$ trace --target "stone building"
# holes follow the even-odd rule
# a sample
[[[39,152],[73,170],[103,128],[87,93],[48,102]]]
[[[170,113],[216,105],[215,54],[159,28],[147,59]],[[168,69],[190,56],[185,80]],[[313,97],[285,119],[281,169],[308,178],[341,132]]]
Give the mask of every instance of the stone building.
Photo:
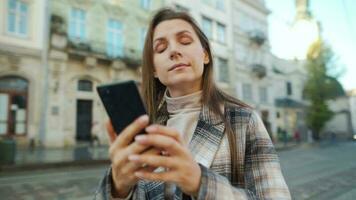
[[[45,44],[44,36],[45,32],[45,0],[30,1],[10,0],[2,0],[0,3],[0,137],[6,137],[15,138],[19,145],[28,145],[30,141],[34,141],[39,131],[41,120],[41,112],[43,100],[43,87],[42,80],[45,75],[43,65],[43,56]]]
[[[50,86],[48,92],[49,103],[47,112],[48,118],[46,140],[46,146],[64,146],[76,144],[83,142],[91,142],[92,123],[98,123],[101,131],[97,134],[102,143],[107,141],[104,124],[107,120],[107,115],[96,92],[96,85],[130,79],[140,81],[140,62],[142,50],[150,13],[161,5],[159,1],[127,1],[113,0],[109,1],[93,0],[56,0],[51,3],[51,33],[49,57],[49,72]]]

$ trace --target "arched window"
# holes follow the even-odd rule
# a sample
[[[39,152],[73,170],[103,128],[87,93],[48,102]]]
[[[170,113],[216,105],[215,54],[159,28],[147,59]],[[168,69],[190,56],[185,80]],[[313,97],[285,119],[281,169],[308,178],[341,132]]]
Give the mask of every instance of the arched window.
[[[93,85],[92,81],[88,80],[79,80],[78,83],[78,91],[85,91],[89,92],[93,91]]]

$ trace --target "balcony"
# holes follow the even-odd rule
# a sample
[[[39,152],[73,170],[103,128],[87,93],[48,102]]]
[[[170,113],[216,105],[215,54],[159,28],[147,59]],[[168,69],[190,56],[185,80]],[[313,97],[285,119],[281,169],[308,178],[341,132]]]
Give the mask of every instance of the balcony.
[[[138,68],[141,64],[141,50],[137,49],[118,46],[108,43],[104,41],[90,40],[85,40],[77,38],[70,38],[67,34],[65,27],[65,23],[62,17],[55,15],[51,15],[51,48],[57,50],[68,53],[71,57],[82,60],[87,60],[88,57],[97,59],[106,63],[110,63],[116,61],[120,61],[126,64],[127,67],[134,69]]]
[[[66,35],[65,22],[63,18],[64,17],[62,17],[58,15],[52,14],[51,16],[50,23],[51,21],[50,28],[51,34],[64,35]]]
[[[264,44],[267,39],[265,33],[259,30],[253,30],[252,32],[251,30],[248,34],[250,41],[260,47],[261,46]]]
[[[265,66],[261,64],[252,64],[251,66],[251,70],[254,75],[260,79],[264,78],[267,74],[267,70]]]

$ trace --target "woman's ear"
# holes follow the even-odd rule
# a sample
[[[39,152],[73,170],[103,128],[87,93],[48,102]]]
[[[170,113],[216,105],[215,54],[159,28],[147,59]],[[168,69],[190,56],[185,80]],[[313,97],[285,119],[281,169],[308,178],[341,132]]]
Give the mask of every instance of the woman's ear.
[[[154,78],[158,78],[158,76],[156,70],[153,71]]]
[[[210,61],[208,52],[205,50],[204,51],[204,64],[209,64]]]

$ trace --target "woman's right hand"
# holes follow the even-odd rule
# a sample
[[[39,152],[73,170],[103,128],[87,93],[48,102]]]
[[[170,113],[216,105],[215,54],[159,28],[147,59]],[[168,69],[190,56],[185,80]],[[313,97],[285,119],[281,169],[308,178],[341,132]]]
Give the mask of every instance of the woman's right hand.
[[[140,154],[144,152],[144,154],[158,154],[161,152],[157,149],[153,149],[146,150],[150,147],[134,142],[134,137],[143,129],[149,124],[149,120],[147,115],[144,115],[135,120],[135,121],[126,127],[120,134],[116,134],[110,121],[107,124],[107,128],[110,140],[109,156],[111,160],[112,174],[112,179],[114,184],[112,189],[112,193],[113,197],[124,198],[128,195],[130,191],[136,184],[139,179],[134,175],[135,171],[140,170],[142,166],[128,160],[128,156],[134,154]],[[144,169],[148,171],[152,171],[155,169],[148,166]]]

